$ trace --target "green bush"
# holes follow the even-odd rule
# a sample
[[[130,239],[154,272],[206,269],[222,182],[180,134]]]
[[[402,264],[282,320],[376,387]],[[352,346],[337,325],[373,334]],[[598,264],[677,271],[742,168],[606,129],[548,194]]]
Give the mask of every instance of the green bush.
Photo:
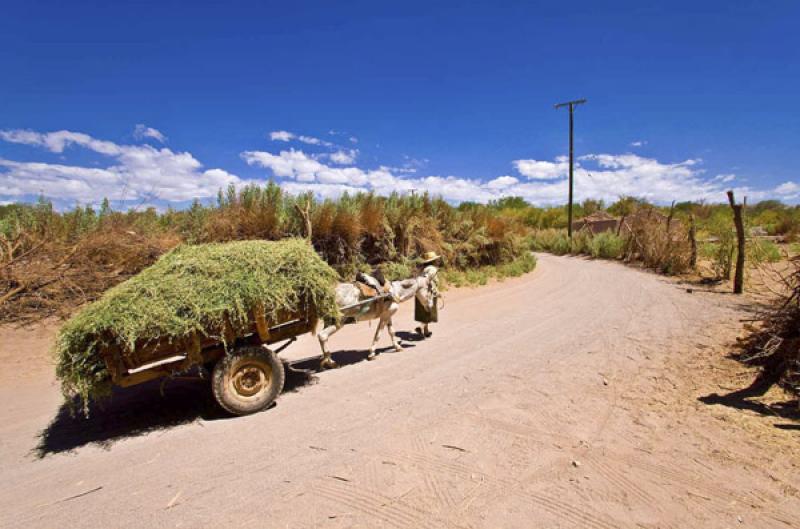
[[[591,245],[592,237],[591,233],[585,230],[581,230],[576,233],[573,233],[573,237],[570,243],[570,253],[578,255],[591,255]]]
[[[605,232],[595,235],[587,231],[581,231],[574,233],[571,242],[565,230],[546,229],[534,232],[530,238],[530,246],[532,250],[552,253],[557,255],[574,254],[590,255],[595,258],[616,259],[621,258],[624,252],[625,240],[621,237],[611,232]]]
[[[590,245],[590,253],[594,258],[613,259],[619,259],[624,255],[625,242],[623,238],[611,232],[604,232],[594,236],[591,240]]]
[[[530,248],[534,251],[539,251],[551,253],[558,255],[562,255],[570,253],[571,247],[569,239],[566,230],[554,229],[548,229],[538,230],[533,233],[530,238]]]
[[[414,270],[413,263],[406,260],[398,262],[388,262],[380,265],[386,279],[391,281],[405,279],[412,277]]]
[[[771,263],[779,262],[784,258],[783,254],[779,248],[774,242],[767,240],[754,239],[749,242],[747,248],[747,257],[751,262],[760,263],[764,262]]]
[[[513,261],[496,266],[490,265],[465,271],[456,269],[444,269],[439,272],[439,276],[442,281],[444,289],[450,286],[455,287],[485,285],[491,277],[500,280],[510,277],[517,277],[529,272],[535,268],[537,262],[535,257],[531,254],[527,253],[518,258]]]

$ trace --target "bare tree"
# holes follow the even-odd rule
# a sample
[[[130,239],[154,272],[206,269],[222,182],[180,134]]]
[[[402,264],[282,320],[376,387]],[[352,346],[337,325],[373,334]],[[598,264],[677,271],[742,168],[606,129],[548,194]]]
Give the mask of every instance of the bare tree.
[[[294,206],[304,222],[304,235],[310,242],[312,239],[312,230],[311,213],[310,215],[312,201],[310,194],[305,196],[305,200],[301,208],[299,201],[295,203]]]

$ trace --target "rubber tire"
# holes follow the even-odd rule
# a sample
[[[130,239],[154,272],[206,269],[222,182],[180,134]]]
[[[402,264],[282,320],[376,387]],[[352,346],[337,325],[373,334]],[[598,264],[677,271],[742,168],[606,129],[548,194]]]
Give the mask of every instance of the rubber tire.
[[[258,412],[270,406],[280,394],[283,388],[285,380],[285,374],[283,364],[275,352],[260,346],[246,346],[236,350],[219,360],[214,368],[212,378],[212,388],[215,399],[222,408],[233,415],[241,416]],[[243,397],[237,394],[230,386],[228,379],[241,364],[253,362],[268,365],[271,369],[269,385],[252,397]]]

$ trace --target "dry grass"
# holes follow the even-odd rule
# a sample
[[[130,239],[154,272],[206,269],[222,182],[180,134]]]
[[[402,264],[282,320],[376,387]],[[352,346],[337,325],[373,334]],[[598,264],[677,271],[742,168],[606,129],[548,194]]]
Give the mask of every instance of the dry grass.
[[[64,316],[154,262],[164,252],[183,242],[191,244],[240,240],[275,240],[308,235],[303,213],[307,207],[314,249],[345,279],[352,279],[356,271],[384,262],[396,274],[412,269],[415,257],[429,250],[443,255],[444,267],[461,271],[510,263],[527,252],[525,223],[499,209],[481,205],[457,208],[429,195],[380,197],[372,194],[344,195],[336,200],[315,201],[309,194],[296,197],[285,193],[278,185],[271,183],[263,187],[251,186],[238,190],[232,188],[220,194],[216,207],[195,204],[187,210],[158,213],[154,210],[115,213],[106,206],[98,213],[86,207],[59,214],[45,200],[34,206],[0,206],[0,321],[27,321],[53,315]]]
[[[787,271],[779,274],[782,285],[778,288],[771,289],[776,296],[771,309],[764,311],[754,323],[748,326],[751,333],[743,342],[743,350],[738,358],[745,363],[761,367],[761,373],[754,385],[766,388],[776,383],[796,396],[800,396],[800,259],[793,258]]]

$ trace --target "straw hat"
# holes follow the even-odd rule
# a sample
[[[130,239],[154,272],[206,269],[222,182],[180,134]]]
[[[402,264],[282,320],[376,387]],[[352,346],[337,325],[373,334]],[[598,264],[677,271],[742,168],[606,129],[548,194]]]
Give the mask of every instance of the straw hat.
[[[433,251],[428,251],[423,254],[420,261],[420,264],[426,264],[434,262],[440,259],[441,257]]]

